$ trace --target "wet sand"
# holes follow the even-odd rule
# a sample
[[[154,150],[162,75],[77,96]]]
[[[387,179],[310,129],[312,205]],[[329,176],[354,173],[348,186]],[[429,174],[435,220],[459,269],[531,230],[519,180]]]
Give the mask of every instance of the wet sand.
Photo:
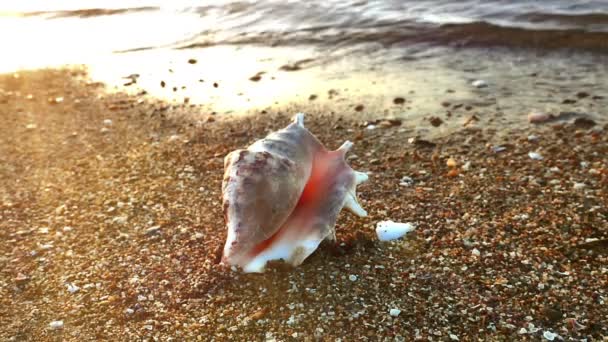
[[[363,220],[343,212],[337,224],[337,245],[326,243],[302,265],[294,270],[278,262],[263,274],[241,274],[217,264],[225,233],[219,197],[224,155],[286,125],[296,108],[277,106],[256,116],[222,120],[206,107],[170,104],[142,95],[105,92],[102,84],[87,81],[86,73],[78,70],[48,70],[0,76],[0,329],[0,340],[297,340],[493,340],[537,340],[554,332],[564,338],[599,340],[608,337],[608,210],[608,127],[583,120],[507,129],[500,131],[473,123],[449,136],[413,139],[416,133],[388,120],[375,122],[376,130],[345,115],[330,115],[331,109],[317,106],[308,109],[307,126],[331,149],[348,139],[356,142],[349,160],[354,169],[370,172],[370,181],[359,189],[361,202],[371,215]],[[383,243],[375,238],[375,223],[387,219],[418,224],[417,230],[398,242]],[[409,186],[399,184],[405,175],[414,181]],[[543,160],[531,159],[529,152],[539,152]],[[389,314],[390,309],[402,310],[396,318]],[[53,321],[63,321],[63,327],[50,327]],[[449,157],[457,166],[447,167]]]

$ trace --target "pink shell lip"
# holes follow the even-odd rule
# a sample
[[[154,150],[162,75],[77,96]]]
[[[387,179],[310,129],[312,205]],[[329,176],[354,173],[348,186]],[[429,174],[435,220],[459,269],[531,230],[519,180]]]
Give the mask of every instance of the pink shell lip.
[[[367,214],[357,201],[356,185],[368,179],[366,174],[352,170],[345,160],[345,155],[353,144],[347,141],[335,151],[327,151],[319,141],[303,126],[303,114],[297,114],[292,124],[257,141],[246,149],[232,152],[225,158],[225,174],[222,186],[224,211],[228,230],[222,261],[227,264],[239,266],[248,272],[261,272],[268,260],[282,259],[297,267],[317,248],[322,239],[335,239],[335,223],[340,210],[345,207],[357,215],[363,216]]]

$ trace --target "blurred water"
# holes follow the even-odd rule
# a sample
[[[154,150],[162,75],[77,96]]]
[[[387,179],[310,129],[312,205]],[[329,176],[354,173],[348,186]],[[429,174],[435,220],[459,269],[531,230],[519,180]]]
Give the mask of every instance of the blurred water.
[[[280,103],[305,102],[309,108],[322,102],[308,102],[308,97],[339,91],[343,97],[330,97],[332,108],[344,112],[352,111],[356,97],[366,99],[365,115],[372,116],[386,115],[420,118],[447,110],[442,102],[471,105],[479,110],[460,114],[463,122],[472,114],[492,111],[501,116],[491,120],[509,125],[524,122],[526,113],[533,109],[552,111],[563,110],[562,101],[583,90],[605,99],[608,89],[608,0],[553,0],[539,1],[517,0],[350,0],[170,1],[27,1],[0,5],[0,46],[4,47],[0,65],[0,72],[67,64],[87,64],[94,79],[117,85],[125,84],[124,75],[139,74],[137,89],[178,102],[213,104],[210,110],[225,113],[260,110]],[[595,102],[577,102],[571,110],[598,112],[601,117],[607,116],[602,99]],[[489,81],[488,89],[471,88],[471,81],[480,78]],[[398,96],[408,96],[408,106],[394,106],[391,101]],[[251,77],[261,72],[260,82],[249,81]],[[195,66],[185,62],[193,57],[200,61]],[[305,73],[291,72],[305,68]]]

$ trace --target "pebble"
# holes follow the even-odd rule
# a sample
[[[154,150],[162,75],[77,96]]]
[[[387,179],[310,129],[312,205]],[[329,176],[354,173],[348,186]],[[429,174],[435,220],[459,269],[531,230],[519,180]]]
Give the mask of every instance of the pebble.
[[[404,176],[400,181],[399,185],[409,187],[413,185],[414,184],[414,180],[410,177],[408,176]]]
[[[351,275],[353,274],[349,275],[349,280],[353,282],[357,281],[358,277],[355,275]]]
[[[401,310],[394,308],[392,310],[391,308],[389,312],[390,316],[394,317],[398,317],[400,315],[401,311]]]
[[[58,320],[56,321],[51,321],[49,325],[51,329],[56,330],[63,329],[64,325],[63,321],[62,320]]]
[[[77,292],[81,289],[79,287],[71,283],[69,283],[68,282],[67,287],[68,292],[72,293],[72,294]]]
[[[543,337],[548,340],[551,341],[553,341],[558,335],[549,331],[545,331],[543,334]]]
[[[543,160],[543,156],[536,152],[529,152],[528,155],[531,159],[536,160]]]
[[[479,79],[472,82],[471,85],[477,88],[483,88],[488,86],[487,82]]]
[[[585,188],[586,186],[586,184],[584,183],[575,182],[573,187],[575,191],[576,190],[581,190]]]
[[[528,121],[531,123],[541,123],[546,121],[552,118],[553,117],[549,114],[540,112],[532,112],[528,114]]]
[[[149,236],[154,235],[158,233],[159,233],[161,227],[159,226],[153,226],[151,227],[146,229],[145,234]]]
[[[531,134],[533,135],[529,135],[527,138],[528,141],[533,142],[537,141],[541,138],[539,136],[535,135]]]
[[[103,119],[103,125],[106,126],[111,126],[113,125],[113,121],[109,119],[105,119],[104,121]]]
[[[474,248],[471,253],[472,253],[472,255],[479,257],[481,254],[479,250],[475,248]]]
[[[496,146],[492,147],[493,152],[497,153],[502,152],[506,150],[506,147],[502,146]]]
[[[526,328],[524,328],[522,327],[518,332],[520,335],[527,334],[527,332]]]
[[[101,133],[108,133],[110,130],[106,127],[102,127],[100,130]]]
[[[453,158],[449,158],[446,163],[447,166],[451,168],[455,167],[457,166],[457,162]]]
[[[459,341],[459,337],[457,335],[453,334],[449,334],[450,339],[453,341]]]
[[[376,125],[371,124],[367,126],[366,129],[371,130],[372,130],[376,129]]]
[[[37,125],[32,123],[27,125],[26,124],[26,129],[31,130],[36,129],[37,127]]]

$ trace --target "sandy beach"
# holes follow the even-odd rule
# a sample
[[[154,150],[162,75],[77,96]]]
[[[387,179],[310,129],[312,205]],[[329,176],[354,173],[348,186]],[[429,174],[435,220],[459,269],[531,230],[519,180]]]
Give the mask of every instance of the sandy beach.
[[[146,95],[110,91],[102,84],[90,81],[85,71],[51,69],[0,76],[0,330],[0,341],[165,340],[321,340],[325,341],[428,340],[605,340],[608,336],[608,127],[578,114],[544,124],[501,129],[471,123],[455,133],[430,139],[402,126],[399,120],[363,122],[319,106],[275,108],[255,115],[225,120],[200,106],[162,102]],[[348,162],[357,170],[369,172],[370,180],[359,188],[359,198],[370,215],[365,220],[342,212],[337,223],[337,244],[326,243],[297,269],[276,262],[263,274],[243,274],[218,264],[225,235],[220,196],[224,155],[286,125],[296,110],[307,112],[307,127],[331,149],[348,139],[355,143]],[[374,231],[376,222],[387,219],[418,225],[406,238],[392,242],[379,242]]]

